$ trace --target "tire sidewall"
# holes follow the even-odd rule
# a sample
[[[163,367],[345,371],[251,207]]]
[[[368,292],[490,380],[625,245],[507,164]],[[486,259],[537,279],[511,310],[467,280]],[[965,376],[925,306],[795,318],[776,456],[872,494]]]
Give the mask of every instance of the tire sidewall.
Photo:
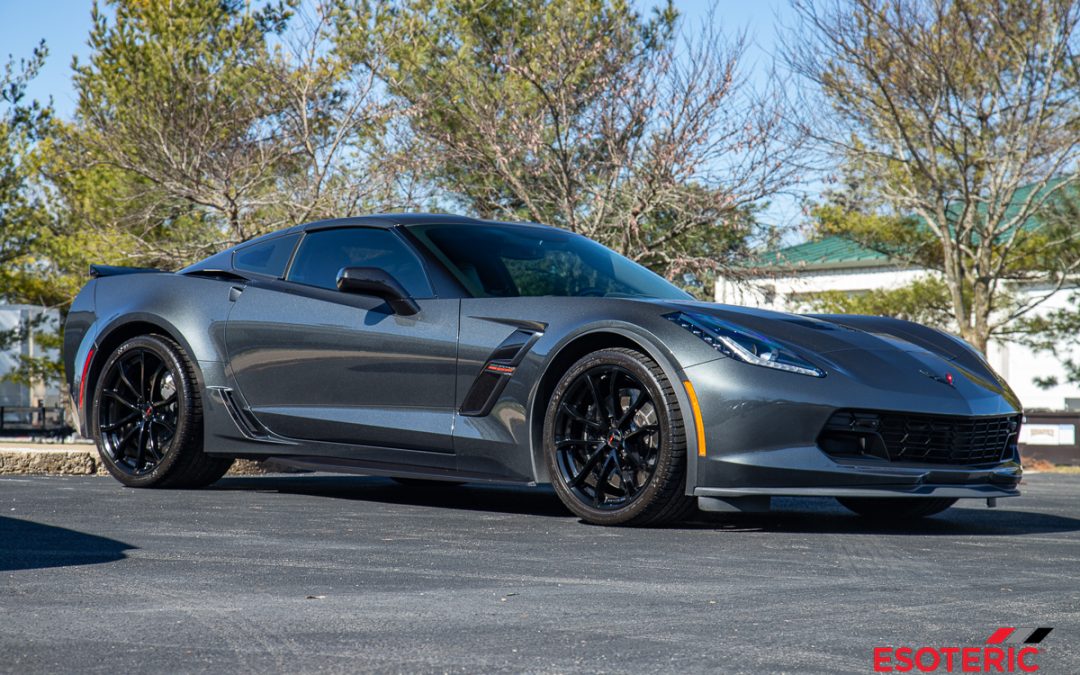
[[[645,364],[625,352],[605,349],[591,353],[580,359],[560,378],[549,401],[544,420],[543,442],[545,461],[555,491],[566,506],[577,515],[588,522],[605,525],[623,524],[640,516],[651,507],[664,488],[664,479],[672,469],[674,458],[673,441],[680,430],[675,428],[670,405],[663,393],[663,385]],[[584,372],[601,365],[614,365],[624,368],[644,385],[654,404],[661,434],[657,465],[645,488],[627,506],[612,510],[597,509],[581,501],[565,484],[558,462],[554,439],[556,414],[569,389]],[[640,359],[648,358],[641,354]]]
[[[154,335],[146,335],[129,339],[113,352],[102,368],[95,384],[93,401],[89,423],[92,437],[96,444],[100,458],[111,475],[125,485],[133,487],[147,487],[159,484],[169,473],[181,456],[180,449],[186,444],[190,426],[189,413],[192,409],[195,383],[190,376],[181,356],[168,342]],[[100,427],[100,411],[108,373],[118,360],[135,349],[145,349],[154,353],[166,363],[173,375],[177,394],[178,410],[175,432],[161,461],[149,473],[139,476],[133,476],[119,467],[106,450]]]

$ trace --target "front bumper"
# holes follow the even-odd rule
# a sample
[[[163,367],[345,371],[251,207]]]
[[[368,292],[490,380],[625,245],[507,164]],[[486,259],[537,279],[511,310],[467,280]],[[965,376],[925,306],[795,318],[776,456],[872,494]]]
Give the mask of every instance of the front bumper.
[[[866,463],[839,461],[828,456],[816,446],[698,457],[698,479],[692,495],[723,497],[762,495],[779,496],[883,497],[894,496],[966,498],[983,498],[1017,496],[1022,470],[1016,458],[991,467],[953,467],[888,464],[884,462]]]
[[[993,498],[1017,496],[1022,470],[1017,452],[994,464],[966,465],[896,462],[869,457],[841,457],[827,454],[818,445],[818,438],[833,412],[848,408],[866,408],[932,414],[971,415],[1014,414],[1018,412],[1002,398],[967,401],[948,396],[934,396],[934,389],[925,397],[896,396],[890,392],[862,390],[843,378],[811,378],[755,367],[726,359],[689,368],[686,373],[698,395],[705,438],[704,455],[699,448],[686,493],[694,496],[726,498],[760,496]]]

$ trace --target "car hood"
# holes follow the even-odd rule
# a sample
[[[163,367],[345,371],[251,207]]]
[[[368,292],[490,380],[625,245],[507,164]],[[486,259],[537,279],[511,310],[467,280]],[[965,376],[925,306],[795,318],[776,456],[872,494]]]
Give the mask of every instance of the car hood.
[[[801,315],[735,306],[696,302],[666,302],[667,306],[678,310],[711,315],[779,342],[831,373],[840,374],[883,390],[911,393],[925,392],[928,385],[950,388],[955,395],[964,398],[1005,397],[1013,407],[1019,408],[1019,402],[1004,380],[992,370],[986,362],[963,344],[935,330],[911,322],[880,317],[837,315]]]

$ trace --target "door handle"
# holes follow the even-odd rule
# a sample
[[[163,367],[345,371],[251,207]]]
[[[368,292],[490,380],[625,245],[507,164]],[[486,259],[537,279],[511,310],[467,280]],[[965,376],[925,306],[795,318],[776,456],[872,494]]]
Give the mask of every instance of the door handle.
[[[237,286],[232,286],[230,289],[229,298],[230,302],[235,302],[239,298],[245,288]]]

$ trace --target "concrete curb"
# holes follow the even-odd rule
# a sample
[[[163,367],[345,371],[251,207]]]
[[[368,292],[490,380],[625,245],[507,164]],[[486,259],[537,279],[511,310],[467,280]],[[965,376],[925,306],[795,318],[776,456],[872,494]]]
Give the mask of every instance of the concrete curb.
[[[83,447],[51,447],[47,445],[13,446],[0,446],[0,475],[109,475],[95,447],[90,445]],[[264,467],[262,463],[250,460],[236,460],[227,475],[249,476],[254,475],[261,475],[273,472],[272,467]]]

